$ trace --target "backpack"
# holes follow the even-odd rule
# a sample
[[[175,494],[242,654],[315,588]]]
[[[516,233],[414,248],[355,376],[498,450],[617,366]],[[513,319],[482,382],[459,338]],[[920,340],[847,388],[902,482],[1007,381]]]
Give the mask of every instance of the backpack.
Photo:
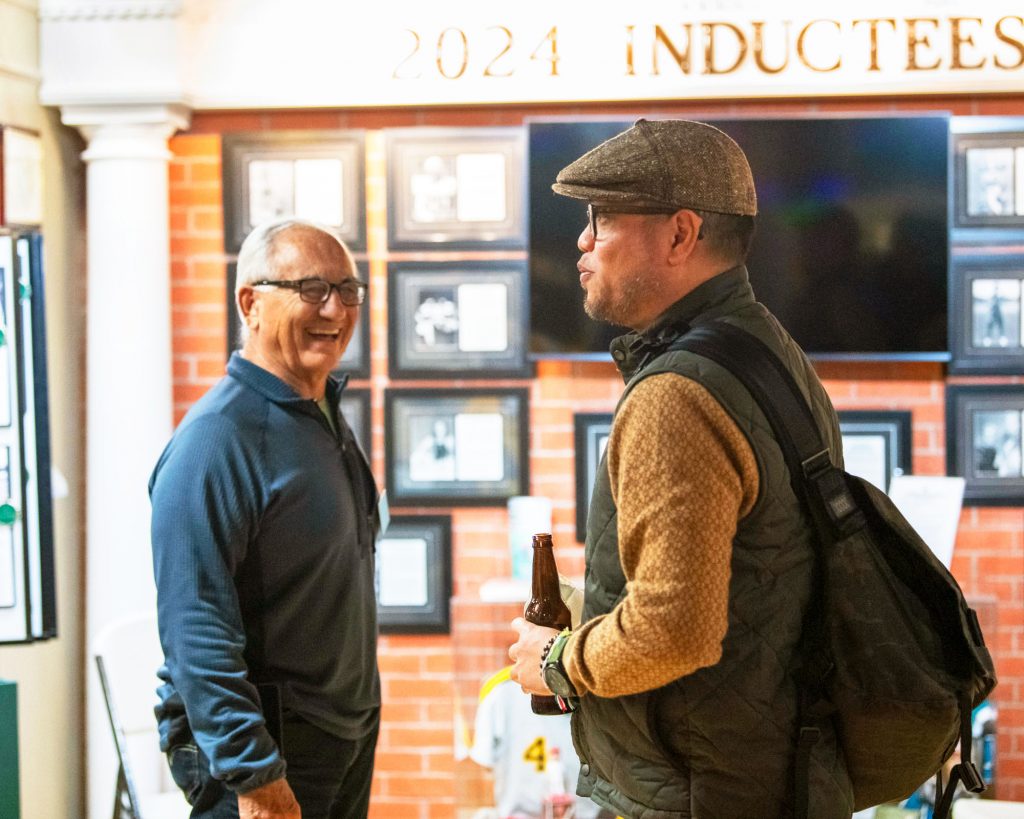
[[[958,584],[883,491],[833,465],[809,407],[792,376],[771,348],[746,331],[721,320],[696,325],[668,348],[691,351],[726,368],[745,386],[769,421],[786,460],[795,493],[815,524],[816,584],[805,619],[802,646],[800,729],[795,744],[794,795],[796,819],[807,817],[807,776],[811,751],[821,731],[814,724],[820,719],[832,719],[852,784],[856,810],[907,797],[938,771],[935,819],[946,819],[957,782],[976,794],[986,788],[971,758],[971,712],[996,686],[996,675],[974,611],[966,603]],[[960,740],[961,758],[943,792],[940,770]]]

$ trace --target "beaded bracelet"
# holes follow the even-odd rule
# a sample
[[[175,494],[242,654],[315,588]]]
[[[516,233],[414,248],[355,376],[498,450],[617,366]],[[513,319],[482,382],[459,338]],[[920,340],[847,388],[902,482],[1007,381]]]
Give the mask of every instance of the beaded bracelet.
[[[557,634],[550,638],[541,653],[539,666],[542,673],[543,673],[543,669],[548,656],[555,642],[561,634]]]

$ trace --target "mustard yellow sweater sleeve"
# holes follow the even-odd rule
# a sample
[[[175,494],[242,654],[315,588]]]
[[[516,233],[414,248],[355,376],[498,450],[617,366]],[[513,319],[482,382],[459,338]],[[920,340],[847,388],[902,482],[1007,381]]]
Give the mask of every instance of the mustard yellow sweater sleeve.
[[[699,383],[672,373],[646,378],[632,390],[618,411],[608,444],[608,465],[612,494],[617,507],[620,558],[627,582],[627,595],[611,612],[588,621],[570,637],[566,650],[566,670],[579,693],[615,697],[651,690],[718,661],[726,628],[732,542],[739,520],[749,512],[758,496],[757,464],[747,439],[719,403]]]

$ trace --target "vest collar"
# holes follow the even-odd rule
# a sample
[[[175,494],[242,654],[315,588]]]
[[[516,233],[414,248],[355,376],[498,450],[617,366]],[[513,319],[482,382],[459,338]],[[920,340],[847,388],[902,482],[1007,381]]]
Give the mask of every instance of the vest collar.
[[[230,357],[227,368],[228,375],[250,388],[256,391],[274,403],[291,408],[320,411],[315,402],[302,397],[288,384],[265,369],[242,357],[236,350]],[[348,381],[348,375],[344,374],[340,379],[328,376],[325,395],[331,405],[336,405],[339,398]]]
[[[715,276],[700,285],[671,306],[645,331],[628,333],[613,340],[610,347],[612,358],[626,382],[650,360],[668,348],[675,339],[689,330],[692,325],[733,311],[743,304],[755,302],[746,266],[738,265]]]

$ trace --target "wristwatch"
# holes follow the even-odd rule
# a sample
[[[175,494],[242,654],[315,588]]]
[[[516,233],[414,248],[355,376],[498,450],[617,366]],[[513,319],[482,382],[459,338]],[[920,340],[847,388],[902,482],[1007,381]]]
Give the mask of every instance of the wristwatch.
[[[578,696],[576,691],[567,674],[562,659],[564,648],[571,633],[571,629],[566,628],[555,639],[545,657],[542,669],[542,676],[546,685],[560,700],[567,701]]]

